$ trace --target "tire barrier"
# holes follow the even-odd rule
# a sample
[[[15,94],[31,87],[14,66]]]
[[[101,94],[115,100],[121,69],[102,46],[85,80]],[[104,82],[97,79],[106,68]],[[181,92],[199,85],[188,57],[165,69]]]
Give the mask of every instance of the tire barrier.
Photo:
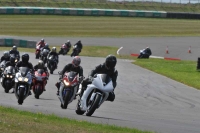
[[[166,18],[171,18],[184,19],[200,19],[200,13],[183,13],[171,12],[167,12],[167,14]]]
[[[36,41],[24,40],[15,39],[9,38],[0,38],[0,46],[12,47],[14,45],[18,47],[29,48],[35,48],[37,42]]]
[[[134,10],[124,10],[106,9],[92,9],[74,8],[55,8],[37,7],[0,7],[0,14],[32,14],[37,15],[35,14],[42,15],[65,15],[84,16],[112,16],[131,17],[142,17],[161,18],[166,18],[167,14],[167,12],[163,11],[152,11]]]

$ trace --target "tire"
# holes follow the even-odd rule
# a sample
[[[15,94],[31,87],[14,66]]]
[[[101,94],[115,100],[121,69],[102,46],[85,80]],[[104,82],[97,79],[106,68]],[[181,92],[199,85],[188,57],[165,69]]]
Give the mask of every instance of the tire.
[[[24,88],[21,88],[20,90],[18,102],[21,106],[22,105],[24,98],[24,90],[25,92]]]
[[[8,93],[9,91],[8,87],[6,85],[5,89],[5,93]]]
[[[71,92],[70,91],[66,91],[65,97],[64,98],[64,102],[63,109],[67,109],[68,103],[70,99],[70,94]]]
[[[86,110],[86,116],[91,116],[97,108],[101,98],[102,97],[98,94],[97,93],[93,102],[92,100],[91,107],[90,108]]]
[[[79,98],[76,108],[76,114],[81,115],[82,115],[86,112],[84,110],[83,112],[80,108],[80,104],[79,106],[80,100]]]
[[[39,59],[39,51],[36,55],[36,59]]]

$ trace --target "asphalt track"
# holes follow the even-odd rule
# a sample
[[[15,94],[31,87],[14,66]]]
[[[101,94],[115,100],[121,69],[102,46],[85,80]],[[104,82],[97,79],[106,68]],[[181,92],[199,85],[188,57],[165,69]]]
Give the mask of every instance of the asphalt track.
[[[158,133],[200,133],[200,92],[194,88],[185,85],[153,72],[134,65],[128,60],[119,59],[116,68],[119,72],[117,89],[115,90],[116,96],[116,100],[113,102],[105,102],[100,108],[96,110],[92,117],[82,116],[76,114],[75,111],[77,100],[70,103],[67,110],[61,109],[59,100],[56,95],[56,89],[54,85],[58,78],[57,72],[62,69],[64,65],[71,61],[72,58],[68,56],[60,56],[60,62],[58,68],[50,78],[47,85],[47,91],[41,95],[40,99],[35,99],[33,95],[30,96],[25,100],[23,105],[18,105],[14,94],[5,94],[3,88],[0,89],[0,104],[5,106],[14,107],[18,109],[26,110],[36,112],[41,112],[51,114],[55,114],[62,117],[67,117],[80,120],[90,121],[95,123],[99,123],[130,127],[133,128],[137,128],[141,130],[147,130],[154,131]],[[84,75],[87,76],[90,70],[95,66],[103,62],[103,58],[82,57],[82,65],[84,69]],[[87,42],[88,45],[95,45],[111,42],[113,41],[110,38],[104,39],[97,38],[97,40],[94,39]],[[50,45],[55,43],[59,45],[68,39],[54,38],[45,38]],[[31,58],[30,60],[34,65],[38,61],[34,58],[34,54],[30,54]],[[112,46],[121,46],[121,42],[117,42],[121,39],[116,39],[117,41],[114,41]],[[186,44],[182,44],[180,40],[182,38],[175,38],[179,44],[186,46]],[[130,47],[138,48],[137,52],[141,46],[132,44]],[[79,38],[69,38],[74,43]],[[158,38],[147,38],[147,43],[149,40],[155,40]],[[88,39],[81,38],[83,44],[86,44],[85,40]],[[139,40],[140,38],[127,39],[131,41],[135,40]],[[196,46],[198,38],[194,37],[196,41]],[[180,50],[177,51],[181,56]],[[27,37],[19,37],[23,39]],[[146,39],[142,39],[144,43]],[[187,60],[191,58],[183,58]],[[187,38],[184,38],[186,43]],[[187,55],[187,50],[184,51]],[[32,40],[33,38],[28,38]]]

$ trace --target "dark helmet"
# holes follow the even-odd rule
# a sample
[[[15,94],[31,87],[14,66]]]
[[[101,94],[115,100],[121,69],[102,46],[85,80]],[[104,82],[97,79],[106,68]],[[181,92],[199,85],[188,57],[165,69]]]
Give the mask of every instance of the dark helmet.
[[[5,58],[9,58],[9,52],[7,51],[5,51],[3,55]]]
[[[44,62],[41,60],[39,60],[38,63],[38,69],[43,69],[44,67]]]
[[[108,69],[112,69],[116,66],[117,60],[115,56],[113,55],[109,55],[106,57],[105,64],[107,68]]]
[[[13,56],[10,57],[10,61],[13,65],[15,62],[15,57]]]
[[[13,46],[12,50],[17,51],[17,46]]]
[[[41,41],[43,44],[45,40],[42,38]]]
[[[81,40],[78,40],[78,43],[81,43]]]
[[[72,61],[72,63],[74,67],[78,67],[80,65],[81,61],[80,57],[79,56],[75,56]]]
[[[26,53],[25,52],[22,56],[22,62],[27,63],[28,63],[29,59],[29,55]]]

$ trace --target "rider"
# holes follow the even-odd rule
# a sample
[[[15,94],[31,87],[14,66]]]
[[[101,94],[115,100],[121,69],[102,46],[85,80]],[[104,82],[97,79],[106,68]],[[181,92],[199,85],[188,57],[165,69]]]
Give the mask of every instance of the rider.
[[[92,70],[89,76],[89,77],[84,80],[83,79],[82,87],[82,91],[84,91],[87,87],[87,85],[91,83],[94,75],[97,74],[107,74],[112,78],[113,86],[114,88],[115,89],[115,88],[117,84],[116,79],[117,81],[118,72],[119,71],[115,70],[115,67],[117,62],[117,58],[113,55],[108,55],[106,58],[105,62],[104,63],[97,66],[96,67],[96,68]],[[114,90],[112,91],[114,92],[110,92],[109,95],[110,96],[106,99],[109,101],[114,101],[115,97]]]
[[[36,46],[40,45],[40,48],[44,47],[45,45],[46,44],[44,39],[42,38],[36,45]]]
[[[71,43],[69,39],[65,44],[68,48],[69,50],[71,47]]]
[[[8,51],[5,51],[2,57],[1,58],[0,62],[5,61],[3,60],[8,61],[10,60],[10,56]]]
[[[17,51],[17,46],[13,46],[12,48],[13,49],[9,51],[10,56],[12,54],[13,54],[19,58],[20,58],[20,55],[18,49]]]
[[[44,71],[47,75],[47,79],[49,78],[49,73],[47,67],[45,66],[43,61],[41,60],[39,60],[37,65],[36,65],[33,67],[35,72],[36,71],[39,69],[43,69]],[[47,83],[47,80],[46,82],[44,86],[44,91],[46,91],[45,87]]]
[[[42,50],[46,49],[50,51],[52,50],[50,49],[48,43],[46,43],[44,47],[43,46]]]
[[[29,62],[29,55],[26,53],[25,53],[21,56],[22,60],[17,63],[16,66],[17,70],[19,67],[28,67],[33,74],[33,67],[32,63]],[[31,95],[31,91],[29,91],[29,95]]]
[[[63,69],[60,73],[59,71],[60,78],[59,79],[61,80],[66,71],[67,72],[73,71],[78,73],[80,78],[80,81],[82,81],[83,77],[83,69],[80,65],[81,61],[81,58],[79,56],[75,56],[72,61],[72,63],[67,64]],[[57,95],[59,95],[59,91],[60,85],[61,82],[57,82],[56,85],[57,89],[58,87]]]
[[[77,46],[78,49],[79,49],[79,54],[81,52],[81,49],[82,49],[83,45],[82,45],[81,40],[78,40],[78,42],[76,44],[75,43],[73,47]],[[72,54],[71,54],[71,57],[72,57]],[[72,52],[73,53],[73,52]]]
[[[56,62],[58,63],[56,63],[58,66],[59,60],[59,56],[57,52],[56,51],[56,47],[53,47],[51,51],[52,52],[49,52],[47,59],[52,55],[56,56]],[[57,66],[55,67],[57,68]]]

